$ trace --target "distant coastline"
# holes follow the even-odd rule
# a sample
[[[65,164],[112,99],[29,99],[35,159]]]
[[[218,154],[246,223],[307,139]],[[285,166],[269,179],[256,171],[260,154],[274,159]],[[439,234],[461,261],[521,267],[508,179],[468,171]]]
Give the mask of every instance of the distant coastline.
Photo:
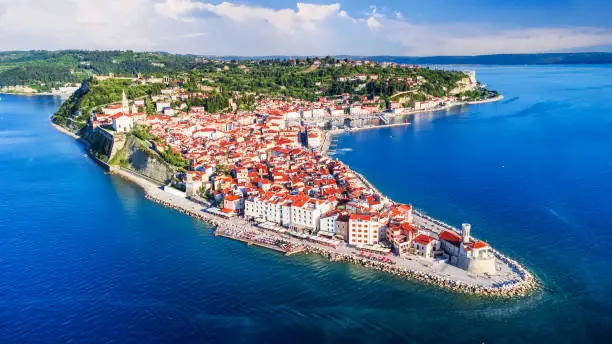
[[[402,117],[447,110],[456,107],[468,105],[473,105],[489,103],[500,101],[504,99],[503,95],[500,94],[494,97],[486,99],[474,101],[466,101],[450,104],[436,109],[426,110],[413,110],[395,114],[385,114],[386,116],[391,118]],[[325,131],[323,142],[321,145],[320,150],[322,154],[328,154],[330,146],[334,136],[340,135],[347,132],[347,131],[340,129],[334,129]],[[348,132],[354,132],[366,130],[397,127],[407,126],[411,124],[407,122],[405,123],[396,123],[390,124],[372,125],[350,129]]]
[[[0,96],[2,95],[6,95],[27,96],[56,96],[64,98],[70,97],[74,92],[55,93],[49,92],[12,92],[14,91],[9,92],[5,92],[1,90],[0,91]]]

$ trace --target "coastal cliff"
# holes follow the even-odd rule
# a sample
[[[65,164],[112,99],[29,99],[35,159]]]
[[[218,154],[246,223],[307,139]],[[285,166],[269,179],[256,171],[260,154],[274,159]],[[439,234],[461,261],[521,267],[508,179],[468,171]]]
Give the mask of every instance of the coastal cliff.
[[[177,171],[176,168],[167,163],[163,159],[155,150],[150,147],[150,143],[140,139],[129,133],[116,133],[112,135],[102,129],[84,129],[81,137],[89,143],[89,147],[90,153],[106,162],[111,166],[115,166],[133,171],[145,177],[163,184],[167,183]]]

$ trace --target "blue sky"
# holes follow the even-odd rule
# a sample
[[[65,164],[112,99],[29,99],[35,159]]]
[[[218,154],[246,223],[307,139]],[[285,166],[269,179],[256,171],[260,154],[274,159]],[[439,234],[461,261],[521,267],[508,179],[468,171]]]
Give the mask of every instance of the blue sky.
[[[372,55],[462,55],[581,51],[612,51],[612,0],[508,0],[504,1],[464,0],[312,0],[303,2],[279,0],[238,0],[234,1],[172,0],[0,0],[0,50],[25,49],[126,49],[163,51],[217,55],[316,55],[339,54]]]

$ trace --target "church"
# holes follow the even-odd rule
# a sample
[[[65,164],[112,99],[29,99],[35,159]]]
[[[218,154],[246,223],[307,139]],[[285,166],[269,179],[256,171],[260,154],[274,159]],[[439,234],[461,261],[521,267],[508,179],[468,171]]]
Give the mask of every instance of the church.
[[[126,96],[125,91],[123,91],[122,98],[122,111],[112,116],[112,125],[113,129],[117,132],[129,132],[133,127],[133,120],[127,115],[129,108],[128,101]]]

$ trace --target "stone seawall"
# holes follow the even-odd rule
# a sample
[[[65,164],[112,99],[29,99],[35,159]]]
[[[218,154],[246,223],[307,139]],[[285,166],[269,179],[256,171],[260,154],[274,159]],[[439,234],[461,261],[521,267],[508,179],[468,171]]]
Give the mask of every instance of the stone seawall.
[[[486,286],[473,285],[427,272],[407,269],[352,254],[345,254],[337,252],[330,248],[324,248],[313,245],[304,244],[304,252],[320,255],[327,258],[332,262],[340,262],[356,264],[405,278],[418,281],[458,293],[484,296],[509,298],[516,297],[523,297],[528,295],[538,288],[538,281],[518,263],[504,256],[498,252],[494,251],[497,259],[509,264],[514,268],[521,272],[522,279],[518,279],[490,287]],[[168,201],[147,193],[146,198],[161,205],[175,210],[204,222],[216,229],[223,226],[226,220],[207,213],[198,213],[184,208]]]
[[[437,286],[458,293],[488,296],[502,297],[506,298],[511,297],[523,297],[529,295],[538,287],[538,283],[532,275],[525,271],[525,279],[513,281],[508,284],[492,287],[472,285],[433,274],[427,272],[404,269],[400,267],[369,259],[353,255],[339,254],[307,246],[305,251],[321,255],[328,258],[333,262],[344,262],[356,264],[406,278]]]

